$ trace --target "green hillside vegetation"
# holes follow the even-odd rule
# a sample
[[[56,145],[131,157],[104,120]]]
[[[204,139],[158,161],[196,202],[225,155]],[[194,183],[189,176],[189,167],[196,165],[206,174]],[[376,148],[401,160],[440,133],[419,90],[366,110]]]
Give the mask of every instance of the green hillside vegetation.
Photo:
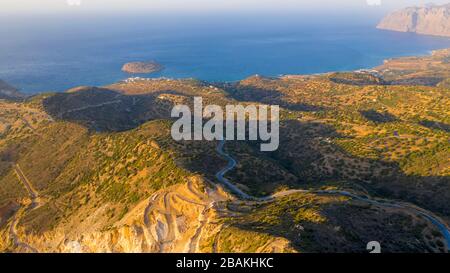
[[[424,220],[413,216],[350,200],[342,197],[313,195],[314,194],[298,194],[282,198],[272,203],[255,205],[242,211],[239,219],[230,219],[230,229],[239,229],[226,237],[222,234],[220,244],[225,252],[233,252],[231,246],[238,245],[237,241],[244,240],[246,233],[253,232],[286,238],[291,242],[291,246],[295,251],[312,253],[319,252],[341,253],[346,252],[365,252],[366,243],[373,238],[383,238],[379,241],[384,247],[384,252],[424,252],[445,251],[443,240],[432,235],[439,234],[438,230]],[[250,244],[257,246],[261,239],[255,239]]]
[[[364,72],[350,72],[308,76],[289,76],[274,78],[255,76],[235,83],[211,84],[195,80],[172,80],[164,79],[123,81],[106,87],[79,87],[64,93],[39,95],[22,102],[0,101],[0,235],[0,251],[14,251],[9,227],[18,216],[18,235],[35,239],[60,229],[73,231],[83,224],[93,231],[103,233],[123,226],[124,219],[135,217],[136,210],[154,194],[187,183],[190,177],[199,177],[206,182],[200,192],[207,193],[217,184],[215,174],[228,163],[216,153],[217,142],[199,141],[174,142],[170,135],[172,106],[181,103],[191,105],[195,96],[202,96],[205,104],[276,104],[281,106],[280,149],[271,153],[261,153],[257,141],[227,141],[225,149],[239,164],[225,176],[243,191],[253,196],[263,197],[288,189],[341,189],[365,196],[407,202],[428,210],[450,223],[450,144],[450,91],[445,84],[415,81],[416,85],[404,84],[395,81],[423,78],[439,69],[448,67],[441,53],[415,60],[428,64],[432,71],[421,68],[414,72],[390,73],[383,69],[379,76]],[[445,247],[439,232],[425,220],[410,213],[373,206],[338,196],[311,194],[295,194],[269,202],[241,201],[234,198],[218,201],[193,218],[202,219],[208,210],[218,210],[210,222],[222,228],[198,244],[205,251],[241,252],[365,252],[365,244],[373,238],[381,238],[388,252],[443,252]],[[30,210],[23,209],[32,199],[18,173],[18,167],[39,195],[40,205]],[[413,61],[400,59],[398,67]],[[175,217],[180,217],[188,208],[184,207]],[[444,79],[443,71],[437,77]],[[194,209],[196,200],[189,205]]]

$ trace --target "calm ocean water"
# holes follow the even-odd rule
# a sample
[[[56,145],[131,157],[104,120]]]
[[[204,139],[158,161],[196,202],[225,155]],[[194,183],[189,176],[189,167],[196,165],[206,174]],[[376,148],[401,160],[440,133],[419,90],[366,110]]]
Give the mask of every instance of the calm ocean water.
[[[159,73],[141,76],[149,77],[196,78],[209,81],[236,81],[255,74],[274,76],[282,74],[305,74],[351,70],[374,67],[387,58],[410,55],[425,54],[434,49],[450,47],[450,39],[376,30],[375,26],[381,15],[356,18],[349,16],[336,17],[325,15],[241,15],[231,16],[224,15],[210,16],[152,16],[148,15],[124,16],[77,16],[73,15],[40,17],[0,17],[0,78],[28,93],[47,91],[61,91],[80,85],[105,85],[130,77],[121,72],[121,66],[128,61],[154,60],[164,65],[166,69]]]

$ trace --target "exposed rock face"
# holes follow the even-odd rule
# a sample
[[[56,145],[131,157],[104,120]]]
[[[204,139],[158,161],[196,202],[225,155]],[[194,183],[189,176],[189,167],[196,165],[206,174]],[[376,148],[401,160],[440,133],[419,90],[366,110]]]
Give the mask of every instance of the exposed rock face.
[[[162,70],[163,66],[155,62],[151,61],[149,62],[133,62],[127,63],[122,67],[122,71],[127,72],[125,73],[140,74],[144,74],[157,72]]]
[[[396,11],[386,16],[379,24],[376,28],[382,29],[403,32],[413,32],[419,34],[442,36],[450,37],[450,4],[440,6],[434,5],[428,5],[424,7],[411,7]]]
[[[7,83],[1,80],[0,81],[0,99],[11,99],[15,100],[19,99],[23,99],[25,96],[18,91],[18,90]]]

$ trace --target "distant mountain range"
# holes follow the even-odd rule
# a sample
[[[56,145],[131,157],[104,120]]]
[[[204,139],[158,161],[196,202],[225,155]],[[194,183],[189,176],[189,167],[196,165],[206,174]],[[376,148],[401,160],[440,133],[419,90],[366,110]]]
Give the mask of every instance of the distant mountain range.
[[[378,28],[388,30],[404,32],[411,32],[421,34],[450,37],[450,4],[442,5],[436,5],[430,4],[423,7],[409,7],[389,14],[379,23]]]

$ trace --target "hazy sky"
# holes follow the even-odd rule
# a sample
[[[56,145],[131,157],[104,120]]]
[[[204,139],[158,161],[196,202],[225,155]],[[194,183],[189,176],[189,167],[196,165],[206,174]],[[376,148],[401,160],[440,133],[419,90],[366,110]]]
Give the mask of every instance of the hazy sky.
[[[430,2],[430,0],[0,0],[0,12],[24,13],[61,11],[76,12],[90,11],[94,12],[99,11],[116,11],[129,10],[144,11],[148,10],[161,11],[178,11],[183,10],[188,11],[229,10],[234,11],[257,10],[293,10],[326,9],[335,10],[341,8],[347,9],[351,8],[384,9],[392,9],[400,7],[423,4]],[[433,3],[440,4],[450,2],[450,0],[434,0]],[[368,3],[375,3],[371,7]],[[380,6],[376,5],[381,2]]]

